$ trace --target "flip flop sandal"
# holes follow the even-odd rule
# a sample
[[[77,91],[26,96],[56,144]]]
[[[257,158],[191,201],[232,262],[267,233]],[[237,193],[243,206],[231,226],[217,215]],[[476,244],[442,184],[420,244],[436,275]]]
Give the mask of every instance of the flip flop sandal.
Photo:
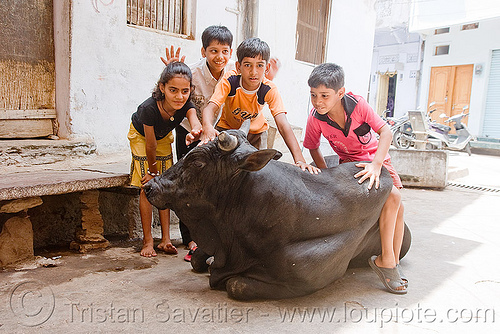
[[[398,265],[397,263],[396,267],[398,270],[400,277],[404,284],[405,288],[409,287],[408,286],[408,280],[406,276],[403,272],[399,263]]]
[[[191,259],[194,252],[197,248],[198,247],[193,247],[195,248],[190,249],[188,253],[184,258],[185,261],[190,262],[191,262]]]
[[[396,267],[392,268],[387,268],[379,267],[375,264],[376,254],[368,260],[370,266],[378,276],[384,285],[391,293],[398,294],[406,294],[407,292],[406,288]],[[396,288],[401,287],[405,287],[405,289],[399,290]]]

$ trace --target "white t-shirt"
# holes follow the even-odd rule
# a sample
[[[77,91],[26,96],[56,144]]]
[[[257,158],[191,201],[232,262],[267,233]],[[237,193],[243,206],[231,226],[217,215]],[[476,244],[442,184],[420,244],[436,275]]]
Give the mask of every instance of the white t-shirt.
[[[235,61],[230,59],[220,76],[219,80],[216,80],[211,73],[207,64],[206,58],[203,58],[195,63],[188,65],[190,67],[192,74],[192,83],[195,87],[190,99],[196,108],[198,117],[201,121],[201,111],[205,108],[214,92],[216,85],[226,72],[235,69]],[[190,131],[191,127],[186,117],[180,124],[187,130]],[[217,121],[220,115],[221,108],[219,108],[217,116],[214,123]]]

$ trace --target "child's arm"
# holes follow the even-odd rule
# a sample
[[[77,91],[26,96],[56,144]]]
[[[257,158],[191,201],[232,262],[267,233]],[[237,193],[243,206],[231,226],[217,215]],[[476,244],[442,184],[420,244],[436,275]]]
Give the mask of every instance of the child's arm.
[[[205,144],[214,139],[218,134],[213,125],[215,115],[219,108],[214,102],[209,102],[202,112],[202,132],[200,138],[200,145]]]
[[[370,189],[375,182],[375,188],[378,189],[379,187],[379,178],[382,166],[386,156],[389,150],[392,139],[392,133],[389,128],[390,127],[386,124],[376,132],[379,134],[379,142],[376,153],[372,162],[370,163],[359,163],[355,165],[358,167],[364,167],[364,169],[353,176],[356,178],[362,176],[358,182],[361,184],[365,180],[369,178],[370,180],[368,189]]]
[[[196,114],[196,110],[195,108],[191,108],[187,111],[186,115],[191,127],[191,131],[186,136],[186,145],[190,145],[193,142],[199,139],[201,134],[202,128],[202,126]]]
[[[143,125],[144,129],[145,136],[146,142],[146,154],[149,167],[147,172],[141,180],[141,184],[143,185],[150,181],[154,176],[158,174],[156,163],[156,150],[157,144],[156,137],[154,131],[154,126]]]
[[[316,149],[309,149],[310,154],[313,159],[314,162],[318,168],[322,169],[327,168],[327,165],[325,160],[323,156],[319,147]]]
[[[301,151],[300,147],[288,121],[287,121],[285,113],[280,113],[275,116],[275,121],[279,132],[283,138],[293,157],[295,164],[301,168],[304,172],[306,169],[312,174],[317,174],[320,172],[319,168],[314,167],[306,163]]]
[[[183,62],[185,61],[185,56],[182,56],[182,58],[180,58],[180,53],[181,49],[179,46],[174,57],[174,47],[172,44],[170,48],[170,54],[169,52],[169,48],[167,47],[165,48],[166,58],[160,57],[160,58],[165,65],[169,65],[168,64],[176,61]]]

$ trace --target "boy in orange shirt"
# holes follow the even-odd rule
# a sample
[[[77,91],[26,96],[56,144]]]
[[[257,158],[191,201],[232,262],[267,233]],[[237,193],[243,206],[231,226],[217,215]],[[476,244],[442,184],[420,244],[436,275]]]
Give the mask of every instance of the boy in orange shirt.
[[[265,103],[267,103],[276,123],[278,129],[293,157],[295,164],[305,171],[306,169],[311,173],[318,173],[319,169],[306,163],[297,140],[286,117],[286,111],[276,85],[264,76],[269,69],[270,49],[266,43],[258,38],[251,38],[242,42],[237,49],[237,55],[236,70],[227,72],[217,85],[208,105],[202,110],[202,122],[203,128],[200,140],[202,144],[214,139],[220,131],[231,129],[239,129],[244,120],[250,119],[251,121],[248,139],[251,144],[258,149],[267,148],[267,132],[269,125],[262,112]],[[213,123],[217,112],[222,105],[221,118],[214,128]]]

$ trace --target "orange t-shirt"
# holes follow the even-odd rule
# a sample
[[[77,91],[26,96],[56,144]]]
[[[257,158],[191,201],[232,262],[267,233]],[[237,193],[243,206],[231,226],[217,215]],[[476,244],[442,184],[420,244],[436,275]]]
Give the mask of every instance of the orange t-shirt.
[[[248,91],[241,86],[241,74],[237,74],[235,69],[226,73],[216,86],[214,93],[209,101],[219,106],[223,105],[220,119],[216,126],[226,129],[239,129],[244,120],[251,119],[250,133],[254,134],[258,134],[266,131],[269,127],[268,123],[264,116],[261,112],[265,103],[267,103],[273,117],[281,113],[286,113],[281,97],[275,84],[265,77],[258,89],[254,91]]]

